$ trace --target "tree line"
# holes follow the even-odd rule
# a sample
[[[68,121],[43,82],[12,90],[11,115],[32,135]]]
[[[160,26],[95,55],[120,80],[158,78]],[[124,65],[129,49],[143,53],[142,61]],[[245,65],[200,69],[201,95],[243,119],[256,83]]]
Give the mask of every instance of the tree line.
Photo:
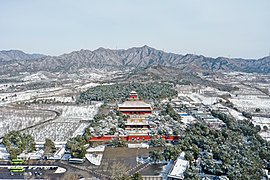
[[[121,83],[123,84],[103,85],[93,87],[84,92],[81,93],[77,101],[79,103],[84,103],[94,101],[100,101],[111,102],[117,100],[123,100],[127,98],[128,98],[129,94],[133,89],[137,92],[140,99],[153,100],[157,99],[170,98],[177,96],[177,91],[173,89],[173,85],[172,84],[164,83],[149,83],[145,84],[141,83]]]

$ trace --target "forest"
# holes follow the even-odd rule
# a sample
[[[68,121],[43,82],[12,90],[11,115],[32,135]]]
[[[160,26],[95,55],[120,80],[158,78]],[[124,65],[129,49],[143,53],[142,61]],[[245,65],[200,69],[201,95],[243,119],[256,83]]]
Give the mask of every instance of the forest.
[[[86,91],[81,93],[77,101],[79,103],[85,103],[93,101],[100,101],[111,102],[116,100],[120,100],[120,101],[125,99],[128,98],[129,93],[134,90],[137,92],[140,99],[151,100],[167,98],[171,98],[177,96],[177,91],[173,89],[173,84],[163,83],[149,83],[145,84],[141,83],[122,83],[124,84],[102,85],[91,88]]]
[[[198,123],[191,125],[186,131],[184,135],[176,146],[171,147],[167,147],[162,151],[152,151],[150,155],[154,161],[165,159],[166,160],[175,160],[180,152],[185,151],[185,159],[190,162],[190,166],[185,172],[185,179],[200,179],[201,174],[215,175],[218,176],[224,175],[231,179],[262,179],[263,175],[263,169],[266,168],[270,160],[270,143],[261,138],[261,136],[257,134],[260,130],[259,126],[254,126],[250,120],[237,121],[229,115],[217,111],[213,111],[212,114],[221,119],[226,123],[227,127],[221,130],[210,129],[206,125]]]

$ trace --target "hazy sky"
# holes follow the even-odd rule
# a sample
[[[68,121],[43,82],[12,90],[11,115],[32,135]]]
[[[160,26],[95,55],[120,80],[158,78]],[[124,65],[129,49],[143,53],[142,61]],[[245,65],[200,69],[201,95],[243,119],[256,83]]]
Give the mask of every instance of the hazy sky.
[[[58,55],[76,50],[85,49],[93,50],[99,47],[116,49],[147,45],[165,51],[183,54],[189,53],[193,53],[216,57],[219,56],[253,58],[258,58],[269,55],[270,49],[270,0],[157,0],[39,0],[0,0],[0,49],[19,49],[29,53],[35,52],[52,55]]]

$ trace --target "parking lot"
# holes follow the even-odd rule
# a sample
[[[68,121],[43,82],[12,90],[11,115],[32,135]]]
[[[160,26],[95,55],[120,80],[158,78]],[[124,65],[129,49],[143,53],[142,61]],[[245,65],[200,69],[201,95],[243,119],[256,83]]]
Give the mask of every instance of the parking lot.
[[[57,167],[52,168],[48,168],[34,167],[33,166],[29,168],[25,168],[25,172],[10,172],[8,168],[3,168],[5,167],[0,168],[0,179],[62,179],[60,178],[64,175],[62,174],[56,174],[54,173],[57,168]]]
[[[13,173],[13,175],[11,174],[7,168],[0,168],[0,179],[24,179],[24,174],[22,173]]]
[[[119,166],[119,170],[122,166],[123,171],[125,170],[127,171],[137,166],[138,164],[136,160],[139,156],[147,157],[149,152],[155,150],[159,149],[161,150],[163,148],[158,147],[146,149],[147,148],[139,148],[141,149],[136,148],[132,149],[128,148],[119,148],[107,147],[104,152],[102,160],[100,166],[96,166],[86,162],[89,169],[93,170],[102,174],[110,176],[113,171],[115,171],[114,168],[115,166]]]

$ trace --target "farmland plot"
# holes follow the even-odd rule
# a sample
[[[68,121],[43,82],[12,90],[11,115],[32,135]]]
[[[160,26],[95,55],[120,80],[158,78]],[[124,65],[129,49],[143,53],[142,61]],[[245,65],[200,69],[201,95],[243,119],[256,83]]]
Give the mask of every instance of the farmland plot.
[[[263,128],[263,126],[266,126],[270,128],[270,118],[262,117],[258,117],[254,116],[253,118],[252,116],[252,120],[253,124],[258,125],[262,126],[260,127]]]
[[[24,110],[11,108],[5,107],[7,108],[1,108],[0,111],[0,137],[1,137],[6,133],[12,130],[20,130],[35,124],[54,118],[57,115],[53,112],[40,110]]]
[[[45,104],[39,105],[31,105],[30,107],[34,109],[38,109],[43,108],[41,109],[55,110],[61,112],[60,117],[51,122],[46,123],[26,131],[25,132],[32,135],[36,141],[45,141],[45,138],[49,138],[55,141],[66,141],[70,138],[83,133],[85,128],[90,125],[90,121],[91,121],[98,111],[98,109],[102,103],[96,103],[92,105],[49,105]]]
[[[211,105],[216,102],[218,102],[219,98],[220,100],[221,98],[213,96],[214,97],[206,96],[202,95],[204,94],[195,93],[191,93],[193,94],[188,94],[187,97],[191,98],[194,102],[206,104],[204,105]]]
[[[248,95],[244,96],[240,96],[232,98],[230,100],[239,110],[243,111],[254,112],[256,108],[260,108],[261,112],[270,112],[270,98],[265,96],[266,97],[260,96],[251,95]]]
[[[35,128],[32,128],[26,131],[27,134],[31,134],[34,137],[35,141],[43,142],[47,138],[49,138],[53,140],[54,141],[65,141],[69,138],[73,136],[74,131],[79,127],[79,123],[73,122],[50,122],[41,125]]]
[[[93,118],[97,112],[102,103],[94,103],[91,105],[49,105],[45,104],[39,105],[31,105],[30,107],[33,109],[42,109],[55,110],[61,112],[61,117],[57,120],[63,121],[63,119],[69,121],[73,119],[76,121],[79,119],[82,120],[88,120]]]

